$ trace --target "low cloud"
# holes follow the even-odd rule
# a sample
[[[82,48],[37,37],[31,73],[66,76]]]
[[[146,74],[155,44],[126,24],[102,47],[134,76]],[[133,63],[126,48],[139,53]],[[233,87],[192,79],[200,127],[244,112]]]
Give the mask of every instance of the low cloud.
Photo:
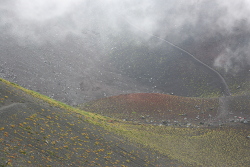
[[[238,73],[238,68],[242,68],[248,66],[250,61],[244,61],[250,59],[248,54],[250,30],[249,29],[250,2],[246,0],[241,0],[237,1],[231,0],[218,0],[214,1],[204,0],[179,1],[171,0],[148,0],[140,1],[126,0],[122,1],[112,0],[105,0],[101,1],[95,0],[42,0],[18,0],[10,0],[6,1],[0,1],[0,11],[1,15],[0,22],[0,28],[4,36],[10,36],[16,38],[20,45],[42,45],[47,42],[54,43],[60,42],[65,40],[67,36],[73,34],[83,39],[84,33],[90,31],[99,35],[99,39],[105,39],[104,43],[108,41],[108,37],[110,34],[114,35],[123,33],[125,29],[130,31],[130,33],[140,37],[145,40],[151,39],[153,34],[163,39],[169,40],[178,45],[185,47],[184,43],[191,39],[194,45],[204,42],[220,38],[218,45],[221,45],[222,50],[218,53],[212,50],[211,52],[216,54],[214,61],[214,66],[221,68],[228,72],[233,70]]]

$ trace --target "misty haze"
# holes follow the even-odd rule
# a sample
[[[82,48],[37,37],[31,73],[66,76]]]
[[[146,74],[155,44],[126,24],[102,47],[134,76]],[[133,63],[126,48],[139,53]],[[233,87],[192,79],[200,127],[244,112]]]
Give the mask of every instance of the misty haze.
[[[109,96],[129,93],[144,92],[172,93],[183,96],[205,96],[212,92],[217,93],[222,85],[218,82],[219,78],[206,69],[202,67],[185,53],[165,42],[166,40],[184,49],[206,64],[220,72],[231,87],[240,86],[242,91],[246,91],[248,87],[249,66],[250,58],[248,54],[249,47],[249,21],[247,17],[249,13],[248,2],[193,1],[186,2],[164,1],[145,1],[141,2],[127,1],[120,2],[112,1],[73,1],[27,1],[23,0],[17,2],[13,1],[1,2],[1,56],[0,73],[1,77],[69,104],[79,104],[91,100]],[[195,82],[206,89],[201,91],[193,86],[191,82]],[[201,81],[205,77],[205,82]]]
[[[146,0],[142,1],[130,0],[62,0],[0,0],[0,77],[25,88],[42,94],[71,106],[111,118],[127,121],[133,121],[140,124],[175,126],[188,128],[205,127],[220,127],[225,124],[231,127],[239,127],[244,130],[245,145],[249,146],[250,102],[249,104],[250,76],[250,1],[244,0],[235,1],[231,0],[186,0]],[[195,164],[207,166],[207,162],[201,162],[185,161],[185,165]],[[236,165],[230,161],[225,166]],[[244,162],[249,162],[250,156],[245,158]],[[215,167],[223,164],[214,162]],[[177,160],[184,163],[182,158]],[[171,153],[172,158],[177,159]],[[171,103],[166,106],[167,102]]]

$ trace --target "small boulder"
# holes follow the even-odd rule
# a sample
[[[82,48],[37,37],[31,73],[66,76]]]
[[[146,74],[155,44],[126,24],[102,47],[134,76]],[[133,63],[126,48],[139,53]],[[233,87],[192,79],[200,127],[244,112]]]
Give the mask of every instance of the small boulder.
[[[229,119],[229,122],[234,122],[234,119]]]
[[[168,121],[162,121],[163,126],[164,125],[167,125],[168,123]]]
[[[115,121],[113,120],[107,120],[108,123],[113,123]]]
[[[240,118],[240,122],[242,123],[246,120],[244,118]]]
[[[246,124],[250,121],[247,120],[244,120],[243,123]]]
[[[239,119],[235,119],[234,122],[239,122],[240,120]]]

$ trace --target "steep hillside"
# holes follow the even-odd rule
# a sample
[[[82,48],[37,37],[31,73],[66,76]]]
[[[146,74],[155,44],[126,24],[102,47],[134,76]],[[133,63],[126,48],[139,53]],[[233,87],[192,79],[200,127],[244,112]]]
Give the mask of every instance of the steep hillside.
[[[0,166],[132,166],[136,167],[141,166],[165,166],[161,164],[171,163],[178,165],[177,161],[170,160],[165,156],[160,156],[159,154],[140,147],[127,141],[123,138],[105,130],[99,126],[93,124],[98,117],[99,116],[81,111],[81,114],[75,112],[76,110],[68,106],[31,91],[29,91],[19,87],[1,79],[0,84],[0,115],[1,119],[0,124]],[[156,156],[163,157],[157,160]]]
[[[66,41],[55,44],[49,43],[37,46],[35,45],[19,46],[18,42],[11,38],[7,38],[4,34],[1,34],[0,45],[1,50],[0,77],[46,95],[55,99],[71,105],[81,104],[85,102],[115,95],[131,93],[161,93],[192,97],[218,97],[222,95],[223,90],[223,86],[220,79],[212,72],[192,60],[189,56],[182,52],[171,47],[164,43],[159,43],[159,40],[153,38],[148,41],[129,33],[125,33],[120,36],[110,38],[109,43],[104,47],[98,42],[99,36],[89,32],[84,35],[84,39],[79,39],[79,37],[73,35],[69,35]],[[249,71],[246,69],[237,75],[226,75],[222,73],[226,80],[233,94],[245,92],[249,90]],[[206,64],[206,59],[202,57],[197,57]]]
[[[98,41],[102,36],[89,31],[83,33],[81,37],[73,35],[68,35],[65,41],[58,41],[58,43],[49,42],[41,45],[20,45],[15,39],[1,33],[0,46],[1,51],[0,73],[0,77],[46,95],[55,99],[71,105],[81,104],[85,102],[115,95],[131,93],[160,93],[191,97],[220,97],[223,93],[223,85],[220,79],[217,75],[195,61],[186,54],[181,51],[170,46],[156,38],[151,37],[148,41],[125,30],[119,35],[110,35],[108,42],[103,45],[102,41]],[[250,89],[249,75],[250,75],[248,67],[246,67],[236,74],[217,69],[225,79],[232,93],[237,94],[246,92]],[[207,57],[200,55],[201,51],[197,55],[195,50],[189,48],[197,43],[189,41],[187,50],[192,53],[200,60],[215,69],[212,63],[214,60],[207,60]],[[185,45],[180,42],[180,46]]]
[[[67,38],[67,41],[55,43],[49,43],[39,46],[34,45],[24,46],[19,46],[18,42],[11,38],[7,38],[4,34],[0,34],[0,48],[2,51],[0,54],[1,58],[0,65],[0,77],[1,77],[29,89],[33,90],[70,105],[74,105],[95,99],[126,93],[139,92],[149,92],[154,90],[126,76],[122,75],[120,71],[116,70],[105,61],[105,56],[100,56],[105,54],[100,45],[99,36],[87,31],[84,35],[84,39],[80,39],[76,36],[70,34]],[[6,38],[9,40],[1,40]]]
[[[155,89],[155,93],[159,89],[158,93],[173,93],[180,96],[199,97],[199,96],[208,97],[214,97],[222,95],[224,90],[222,81],[220,79],[215,73],[196,61],[186,53],[170,46],[166,43],[161,41],[153,36],[150,41],[144,41],[137,37],[119,37],[121,38],[116,40],[115,48],[107,55],[111,56],[110,60],[117,70],[122,72],[122,74],[126,75],[137,80],[137,81]],[[119,41],[127,41],[120,44]]]
[[[187,124],[183,127],[177,122],[166,124],[162,121],[162,125],[142,124],[136,121],[131,121],[116,119],[112,117],[107,117],[73,108],[32,91],[27,90],[4,80],[0,81],[1,104],[0,112],[1,116],[0,129],[0,143],[1,157],[0,162],[2,166],[82,166],[163,166],[240,166],[247,166],[250,162],[249,152],[250,140],[249,122],[237,124],[234,126],[223,125],[204,128]],[[162,102],[167,99],[172,102],[177,101],[183,101],[187,106],[192,100],[174,96],[172,101],[171,97],[157,98],[158,94],[150,95],[128,95],[125,103],[129,104],[129,99],[133,99],[130,103],[134,101],[140,104],[146,104],[145,101],[149,104],[153,104],[158,101]],[[176,117],[178,113],[178,117],[189,116],[193,112],[181,113],[174,109],[186,109],[178,107],[178,103],[173,103],[177,105],[172,107],[175,112],[172,116]],[[193,104],[215,104],[219,101],[213,100],[204,101],[202,100],[194,100],[187,109],[191,109]],[[121,112],[120,108],[116,108],[120,110],[111,110],[113,114]],[[107,116],[108,109],[102,114]],[[237,123],[242,120],[237,119],[233,120]],[[102,104],[105,109],[107,102]],[[209,106],[205,105],[200,108],[206,108]],[[140,105],[137,109],[144,108]],[[152,113],[157,118],[158,114]],[[102,106],[99,105],[100,112]],[[204,115],[208,114],[204,111]]]
[[[180,3],[170,0],[151,1],[153,0],[136,2],[129,0],[125,2],[109,0],[104,2],[94,1],[82,1],[62,3],[55,0],[55,10],[51,9],[51,0],[44,1],[41,10],[35,10],[39,5],[34,1],[27,2],[22,0],[17,6],[14,1],[1,1],[0,38],[0,77],[53,98],[60,101],[73,106],[89,101],[121,94],[136,93],[156,93],[171,94],[188,97],[219,97],[230,92],[235,95],[243,94],[250,91],[250,63],[249,50],[250,42],[249,19],[245,17],[249,11],[248,4],[245,0],[238,1],[234,4],[229,2],[225,3],[218,0],[214,1],[184,1]],[[27,7],[31,9],[27,13]],[[215,9],[212,13],[210,9]],[[45,16],[41,20],[40,16]]]
[[[223,94],[227,96],[231,93],[234,94],[238,94],[244,92],[249,92],[249,78],[250,74],[249,71],[250,67],[248,63],[248,56],[243,53],[237,56],[239,50],[241,50],[238,42],[234,49],[230,50],[232,46],[233,41],[242,40],[246,42],[250,40],[239,32],[237,34],[226,36],[218,36],[216,35],[207,37],[206,41],[204,38],[191,37],[185,40],[179,39],[174,36],[170,35],[163,37],[161,35],[165,30],[164,26],[161,27],[163,32],[159,31],[159,35],[152,34],[148,33],[137,27],[139,25],[136,23],[137,26],[133,25],[132,27],[138,30],[138,35],[132,35],[125,31],[121,34],[112,37],[111,40],[113,47],[110,51],[106,53],[110,58],[110,62],[122,73],[155,89],[154,92],[163,93],[174,93],[175,95],[191,97],[218,97]],[[199,32],[189,32],[194,34]]]

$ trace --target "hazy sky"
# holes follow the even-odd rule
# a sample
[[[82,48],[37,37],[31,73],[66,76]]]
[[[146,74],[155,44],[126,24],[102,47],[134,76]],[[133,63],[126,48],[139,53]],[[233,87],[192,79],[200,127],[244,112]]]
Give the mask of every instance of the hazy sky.
[[[249,37],[250,31],[249,27],[250,1],[246,0],[216,0],[212,1],[208,0],[144,0],[142,1],[136,0],[58,0],[0,0],[0,25],[1,33],[7,36],[11,36],[17,39],[21,45],[26,45],[31,43],[41,45],[49,41],[52,43],[63,41],[67,35],[72,34],[81,37],[85,31],[91,31],[99,34],[104,39],[110,32],[114,35],[118,33],[122,33],[125,25],[130,31],[136,35],[142,36],[148,39],[151,37],[142,33],[153,34],[168,40],[176,44],[180,44],[186,40],[191,39],[197,43],[209,41],[216,39],[223,49],[215,56],[214,65],[223,68],[227,71],[231,70],[236,71],[247,64],[250,64],[249,48]]]

